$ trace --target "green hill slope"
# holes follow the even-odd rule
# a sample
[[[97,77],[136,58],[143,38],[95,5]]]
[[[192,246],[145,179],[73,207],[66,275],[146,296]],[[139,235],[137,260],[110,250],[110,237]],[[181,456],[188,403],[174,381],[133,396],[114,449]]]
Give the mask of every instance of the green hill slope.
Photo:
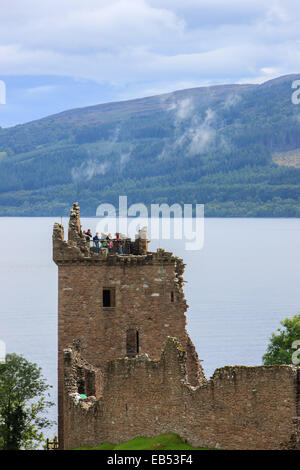
[[[291,100],[293,80],[300,79],[300,74],[278,78],[261,85],[231,85],[197,88],[141,99],[99,105],[67,111],[22,125],[0,130],[0,215],[51,216],[66,215],[73,201],[78,199],[84,216],[95,216],[97,207],[102,201],[117,204],[119,195],[127,195],[129,204],[142,202],[148,205],[152,203],[204,203],[206,216],[273,216],[300,217],[300,167],[290,163],[298,159],[278,157],[278,155],[297,155],[300,150],[300,105],[294,105]]]

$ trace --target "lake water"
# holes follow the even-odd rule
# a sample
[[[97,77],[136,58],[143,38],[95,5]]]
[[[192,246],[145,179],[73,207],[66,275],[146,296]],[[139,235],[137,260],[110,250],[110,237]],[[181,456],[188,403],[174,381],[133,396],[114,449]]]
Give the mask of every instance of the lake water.
[[[280,326],[279,321],[300,312],[300,219],[205,219],[205,240],[203,249],[197,252],[184,250],[184,245],[179,241],[151,243],[151,251],[159,246],[183,258],[186,264],[185,279],[185,293],[189,306],[187,316],[189,333],[203,362],[205,373],[209,377],[218,366],[242,364],[259,366],[270,336]],[[53,385],[52,399],[56,402],[57,366],[57,268],[52,259],[52,228],[56,218],[0,218],[1,257],[0,274],[1,297],[0,312],[0,340],[5,341],[8,353],[15,352],[40,365],[49,383]],[[94,230],[97,220],[82,218],[83,227]],[[55,427],[46,434],[52,437],[56,431]],[[56,419],[56,409],[52,409],[50,415]],[[67,219],[62,222],[67,226]]]

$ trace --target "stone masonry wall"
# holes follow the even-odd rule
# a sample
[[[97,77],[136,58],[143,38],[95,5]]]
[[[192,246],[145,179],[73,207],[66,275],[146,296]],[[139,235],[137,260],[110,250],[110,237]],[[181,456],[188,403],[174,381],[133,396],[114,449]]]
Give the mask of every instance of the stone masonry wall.
[[[61,349],[76,339],[80,340],[82,353],[85,358],[92,364],[98,367],[104,367],[107,360],[126,356],[126,331],[130,328],[136,329],[139,333],[139,349],[141,353],[147,352],[151,358],[159,358],[166,336],[170,335],[178,337],[186,348],[187,340],[185,311],[186,303],[177,291],[173,302],[171,302],[171,291],[177,289],[173,282],[174,274],[174,269],[171,265],[163,266],[159,264],[135,266],[111,266],[106,264],[92,265],[60,265],[59,274],[59,301],[61,330],[60,341]],[[115,307],[103,307],[102,302],[102,288],[115,288]]]
[[[299,420],[296,415],[297,411],[297,374],[300,369],[294,366],[226,367],[216,370],[211,380],[205,384],[195,387],[187,383],[186,370],[186,353],[176,339],[168,338],[160,360],[152,362],[145,354],[133,359],[126,358],[110,361],[106,364],[100,397],[91,397],[76,404],[72,394],[76,388],[76,381],[74,364],[81,364],[80,353],[69,348],[65,351],[66,369],[65,419],[65,448],[73,448],[83,446],[94,446],[107,441],[117,443],[131,439],[136,436],[153,436],[166,432],[176,432],[191,444],[197,446],[226,449],[300,449]]]
[[[81,232],[79,208],[75,203],[71,211],[68,234],[69,239],[65,242],[63,227],[55,223],[53,235],[53,257],[58,267],[58,389],[59,415],[59,441],[64,442],[64,416],[63,379],[64,374],[63,349],[75,340],[79,341],[82,355],[92,366],[103,369],[108,360],[116,359],[127,355],[126,343],[128,330],[138,331],[139,353],[147,353],[151,359],[159,359],[164,345],[165,339],[168,335],[178,338],[188,353],[187,361],[188,379],[193,386],[206,381],[194,347],[187,333],[185,312],[187,307],[183,291],[183,277],[184,265],[182,260],[160,249],[155,253],[145,252],[145,244],[142,244],[142,254],[133,255],[101,254],[92,253]],[[103,289],[112,289],[114,301],[111,307],[103,307]]]
[[[147,240],[136,240],[134,255],[109,254],[104,250],[98,254],[91,250],[81,231],[79,206],[75,203],[71,209],[68,233],[68,242],[64,240],[63,226],[55,223],[53,234],[53,258],[58,267],[58,370],[59,440],[60,448],[69,448],[86,445],[97,445],[105,441],[120,442],[141,435],[153,436],[165,432],[176,432],[194,445],[230,449],[264,449],[299,448],[299,413],[300,381],[299,368],[290,366],[258,367],[227,367],[217,370],[209,382],[205,379],[195,348],[186,331],[186,302],[183,290],[184,262],[163,249],[153,253],[147,251]],[[127,345],[138,331],[138,357],[132,358]],[[109,289],[113,300],[110,307],[103,306],[103,290]],[[78,392],[87,394],[88,398],[77,402]]]

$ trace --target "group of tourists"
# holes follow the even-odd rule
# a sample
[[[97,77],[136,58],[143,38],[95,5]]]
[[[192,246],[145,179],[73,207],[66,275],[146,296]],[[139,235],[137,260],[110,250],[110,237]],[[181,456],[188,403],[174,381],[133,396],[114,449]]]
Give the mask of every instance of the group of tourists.
[[[100,238],[99,236],[99,232],[96,232],[95,236],[93,236],[91,231],[89,228],[87,231],[83,230],[83,234],[87,242],[93,241],[94,245],[96,249],[96,253],[99,253],[100,249],[104,249],[111,253],[116,252],[120,254],[124,254],[123,253],[122,241],[118,232],[113,240],[111,233],[107,235],[102,233]]]

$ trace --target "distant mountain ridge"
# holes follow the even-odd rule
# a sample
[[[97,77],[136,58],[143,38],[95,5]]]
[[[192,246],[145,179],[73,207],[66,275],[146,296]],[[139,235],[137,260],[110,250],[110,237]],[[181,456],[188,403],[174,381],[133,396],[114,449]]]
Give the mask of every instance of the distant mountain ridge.
[[[300,79],[300,73],[277,78],[263,84],[227,85],[193,88],[160,95],[69,110],[24,124],[0,130],[0,215],[19,216],[65,215],[74,200],[79,200],[83,215],[95,215],[97,206],[102,202],[117,204],[119,195],[128,195],[128,203],[142,202],[148,205],[152,203],[204,203],[206,216],[300,217],[300,169],[298,164],[300,147],[300,105],[292,104],[292,81]]]

